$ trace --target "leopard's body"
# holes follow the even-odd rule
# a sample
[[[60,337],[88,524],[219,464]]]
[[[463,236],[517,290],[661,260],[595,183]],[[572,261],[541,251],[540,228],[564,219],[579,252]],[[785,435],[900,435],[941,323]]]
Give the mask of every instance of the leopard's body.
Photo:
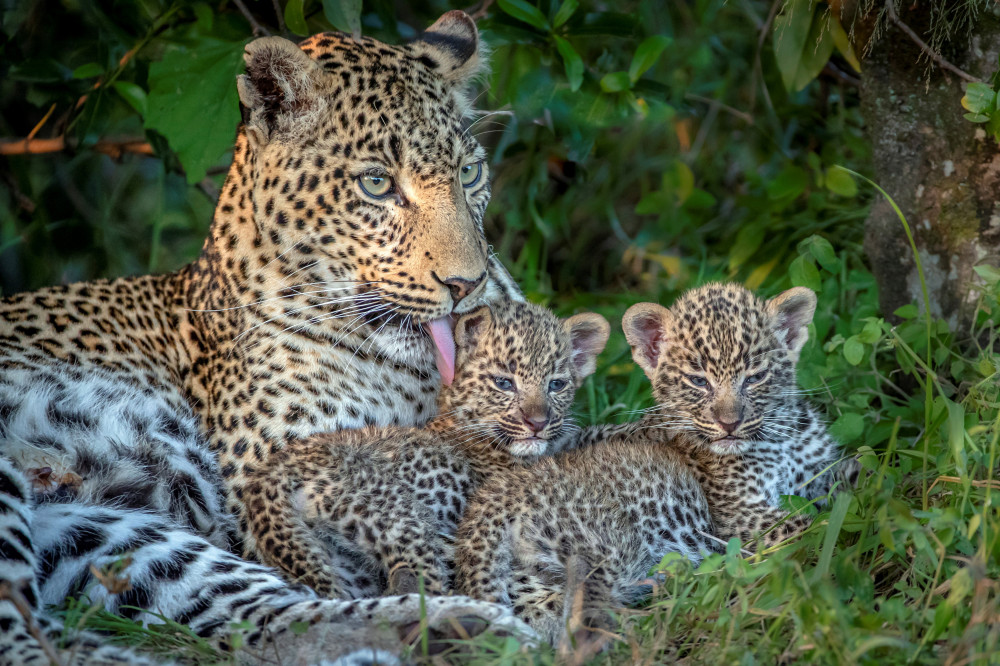
[[[707,504],[697,480],[681,455],[659,441],[654,431],[620,431],[598,443],[537,461],[534,465],[505,469],[490,476],[470,501],[458,532],[455,548],[456,591],[476,598],[511,605],[517,615],[549,642],[558,642],[565,634],[572,616],[577,615],[585,627],[613,630],[608,611],[639,598],[648,592],[647,573],[669,553],[681,554],[696,563],[707,553],[718,549]],[[579,614],[574,610],[579,595]]]
[[[658,409],[632,428],[659,428],[670,445],[685,455],[703,487],[719,537],[725,540],[738,536],[749,548],[769,547],[808,527],[812,519],[803,513],[790,514],[780,506],[781,495],[796,495],[815,500],[826,496],[835,483],[852,484],[859,468],[853,459],[847,459],[814,409],[804,400],[797,386],[795,367],[816,306],[816,296],[806,288],[791,289],[766,302],[737,284],[710,284],[687,292],[669,309],[646,302],[632,307],[625,315],[622,326],[633,349],[633,357],[650,378]]]
[[[232,162],[201,257],[176,273],[53,287],[0,300],[0,435],[2,516],[0,579],[23,591],[39,622],[55,627],[39,610],[92,586],[88,565],[131,553],[129,592],[91,589],[91,597],[113,610],[126,605],[151,608],[224,645],[232,621],[250,621],[242,661],[276,648],[285,663],[313,663],[368,646],[396,652],[421,608],[416,596],[353,603],[321,600],[304,586],[287,585],[274,569],[241,560],[226,549],[235,538],[248,555],[256,553],[242,496],[245,478],[289,441],[319,432],[370,425],[418,425],[432,417],[439,378],[425,324],[488,301],[521,298],[501,266],[489,258],[481,224],[489,193],[483,149],[463,130],[466,82],[481,68],[475,24],[462,12],[449,12],[414,43],[398,46],[326,32],[296,45],[278,38],[262,38],[246,46],[247,74],[238,81],[244,116]],[[14,605],[0,598],[0,663],[49,663]],[[454,598],[430,600],[435,627],[443,614],[477,615],[502,620],[509,615],[497,607]],[[70,644],[64,657],[83,664],[93,652]],[[392,187],[374,197],[371,186],[388,181]],[[290,624],[303,622],[310,631],[290,631]],[[39,492],[24,494],[30,480]]]
[[[594,367],[594,359],[607,341],[609,326],[599,315],[585,313],[562,320],[538,305],[514,303],[461,316],[456,325],[456,372],[453,384],[443,387],[439,399],[440,414],[424,428],[368,428],[323,434],[287,445],[247,483],[245,490],[251,517],[251,529],[267,561],[324,594],[367,596],[388,591],[396,594],[418,591],[418,576],[423,576],[424,590],[435,595],[451,590],[452,540],[470,495],[485,479],[502,470],[521,467],[554,450],[575,428],[567,419],[576,389]]]

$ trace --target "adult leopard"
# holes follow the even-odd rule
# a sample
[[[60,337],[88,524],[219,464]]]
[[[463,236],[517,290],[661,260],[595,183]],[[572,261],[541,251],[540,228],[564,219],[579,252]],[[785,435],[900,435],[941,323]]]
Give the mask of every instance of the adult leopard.
[[[0,592],[0,661],[20,664],[49,663],[44,635],[60,629],[41,609],[85,590],[108,608],[141,619],[153,619],[129,607],[150,608],[225,646],[233,622],[250,622],[241,658],[278,653],[282,663],[313,663],[366,647],[396,653],[420,611],[416,596],[352,602],[320,600],[307,588],[284,584],[276,572],[230,553],[235,547],[253,556],[241,495],[245,477],[290,440],[325,431],[369,425],[418,425],[431,417],[440,380],[449,381],[455,359],[446,317],[494,299],[521,298],[506,272],[489,256],[481,225],[489,194],[485,152],[462,126],[469,107],[464,89],[483,64],[475,24],[463,12],[448,12],[412,44],[397,46],[326,32],[297,45],[279,38],[261,38],[246,46],[246,74],[237,81],[244,116],[230,170],[201,257],[175,273],[53,287],[0,301]],[[458,615],[505,623],[507,611],[463,598],[429,599],[431,623]],[[119,657],[91,636],[64,646],[63,663],[102,663]],[[127,554],[129,586],[117,593],[93,584],[91,563],[100,569]]]

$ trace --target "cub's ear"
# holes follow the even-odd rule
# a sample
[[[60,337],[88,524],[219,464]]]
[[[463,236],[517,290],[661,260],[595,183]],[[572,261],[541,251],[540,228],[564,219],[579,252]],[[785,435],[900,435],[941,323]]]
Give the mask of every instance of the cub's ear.
[[[622,325],[626,338],[631,347],[634,361],[641,367],[648,378],[652,381],[666,341],[668,328],[674,316],[663,306],[653,303],[639,303],[629,308],[623,316]]]
[[[246,45],[244,53],[246,73],[238,78],[237,84],[240,100],[244,108],[244,122],[247,130],[259,134],[255,138],[264,144],[278,130],[288,126],[291,119],[315,108],[321,99],[316,90],[315,77],[320,71],[319,65],[293,43],[283,38],[271,36],[257,39]]]
[[[604,349],[610,333],[610,327],[607,321],[601,316],[595,313],[582,313],[568,318],[563,321],[563,327],[570,337],[571,347],[571,357],[578,379],[582,379],[592,374],[596,368],[596,358]]]
[[[475,22],[468,14],[458,9],[443,14],[412,46],[419,61],[447,81],[463,86],[485,67],[485,58],[480,54],[481,47]]]
[[[489,307],[483,306],[460,317],[457,322],[454,335],[457,351],[473,346],[490,327],[493,319],[493,314]]]
[[[766,302],[766,309],[772,320],[772,324],[781,342],[789,351],[793,362],[797,361],[800,351],[808,339],[808,326],[812,320],[816,309],[817,299],[813,291],[804,287],[796,287],[783,292]]]

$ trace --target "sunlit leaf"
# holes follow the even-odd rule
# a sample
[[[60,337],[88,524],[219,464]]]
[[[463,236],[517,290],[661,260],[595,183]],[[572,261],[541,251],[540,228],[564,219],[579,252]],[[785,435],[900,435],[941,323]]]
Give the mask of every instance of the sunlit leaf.
[[[600,82],[601,89],[606,92],[613,93],[630,89],[631,82],[627,72],[622,71],[607,74],[603,76]]]
[[[808,0],[789,0],[774,21],[773,36],[775,57],[786,89],[791,92],[796,92],[802,89],[818,75],[829,59],[834,47],[834,38],[829,26],[829,17],[825,9],[818,3]]]
[[[232,145],[240,117],[235,79],[243,70],[243,43],[204,39],[195,48],[179,47],[168,51],[160,62],[153,63],[150,67],[145,127],[156,130],[164,136],[181,161],[189,183],[197,183],[203,178],[207,169],[218,161]]]
[[[835,194],[846,197],[855,197],[859,189],[853,177],[842,169],[834,167],[831,167],[825,171],[825,184],[827,189]]]
[[[997,107],[997,92],[987,84],[979,82],[973,82],[968,84],[964,95],[961,99],[961,104],[965,109],[973,114],[979,114],[988,115]]]
[[[553,19],[553,28],[559,28],[568,21],[579,7],[579,0],[564,0],[557,11]]]

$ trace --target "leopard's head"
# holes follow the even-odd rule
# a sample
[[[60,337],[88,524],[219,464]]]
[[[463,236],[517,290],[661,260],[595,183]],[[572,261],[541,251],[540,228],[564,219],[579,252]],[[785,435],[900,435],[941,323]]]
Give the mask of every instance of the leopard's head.
[[[565,430],[576,390],[595,369],[596,358],[606,344],[610,328],[606,320],[597,314],[587,312],[561,320],[544,308],[530,303],[513,303],[503,307],[483,308],[462,316],[456,323],[457,364],[454,384],[442,389],[438,402],[440,414],[449,420],[462,441],[505,449],[517,457],[547,453],[550,442]]]
[[[488,250],[481,221],[490,195],[487,154],[467,130],[465,119],[470,109],[465,89],[485,65],[475,24],[463,11],[447,12],[417,40],[401,47],[339,33],[317,34],[298,45],[278,37],[259,38],[246,46],[246,73],[237,80],[244,121],[235,163],[219,203],[226,224],[216,231],[216,247],[239,246],[239,270],[248,278],[249,298],[270,306],[270,298],[304,294],[322,305],[291,314],[286,300],[283,316],[324,322],[320,315],[338,310],[374,324],[424,324],[478,305],[487,286]]]
[[[795,425],[784,422],[783,407],[796,400],[795,364],[808,336],[808,328],[816,307],[815,293],[803,287],[793,288],[765,302],[740,285],[715,283],[685,292],[670,309],[649,302],[634,305],[624,314],[623,327],[634,358],[651,380],[662,423],[692,445],[703,445],[720,454],[739,453],[758,439],[786,439]]]

